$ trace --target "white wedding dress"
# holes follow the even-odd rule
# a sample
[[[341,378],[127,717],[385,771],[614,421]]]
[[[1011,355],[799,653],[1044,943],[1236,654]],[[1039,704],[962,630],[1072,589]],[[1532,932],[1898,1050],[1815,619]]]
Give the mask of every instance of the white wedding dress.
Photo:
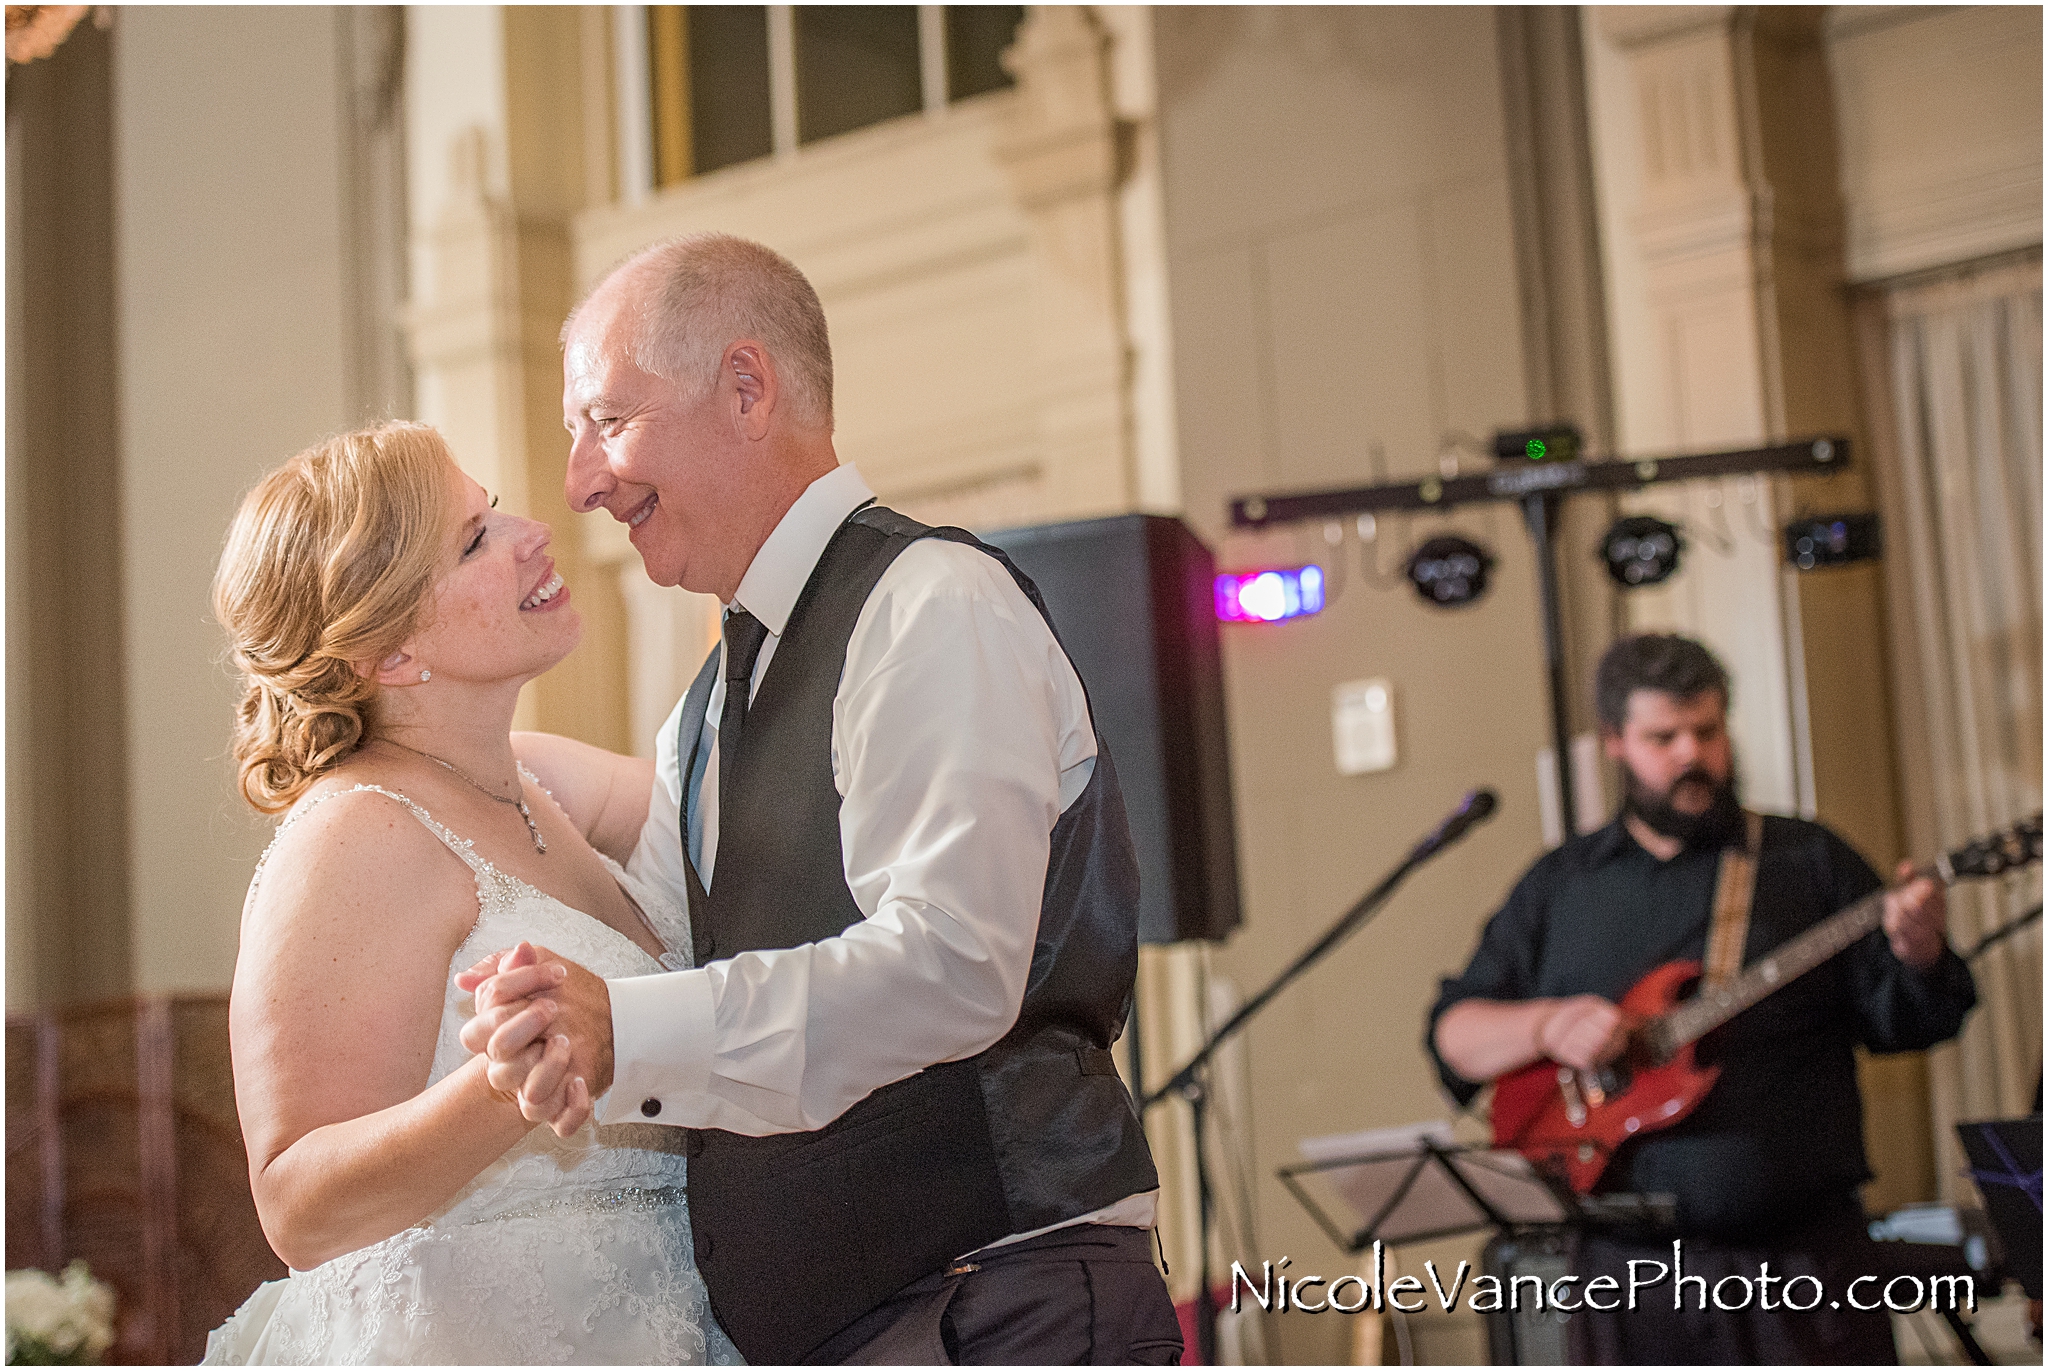
[[[693,1261],[681,1130],[650,1125],[586,1126],[567,1140],[537,1126],[433,1215],[391,1238],[262,1286],[208,1341],[205,1363],[373,1364],[426,1363],[738,1364],[741,1358],[712,1316]],[[438,1081],[469,1058],[457,1035],[475,1004],[452,984],[456,972],[523,939],[542,944],[607,979],[687,967],[687,950],[655,959],[619,932],[494,867],[407,797],[380,787],[358,785],[400,803],[473,869],[481,912],[453,958],[430,1081]],[[687,913],[606,858],[606,864],[669,948],[690,948]]]

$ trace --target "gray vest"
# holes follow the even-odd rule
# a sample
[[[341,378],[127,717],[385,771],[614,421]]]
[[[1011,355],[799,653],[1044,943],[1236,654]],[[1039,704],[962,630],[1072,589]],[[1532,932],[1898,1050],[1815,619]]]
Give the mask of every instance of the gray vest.
[[[1101,737],[1090,783],[1054,826],[1032,964],[1018,1020],[999,1042],[970,1059],[936,1065],[875,1091],[822,1130],[758,1137],[695,1129],[689,1138],[689,1197],[698,1265],[721,1323],[750,1362],[794,1363],[900,1289],[997,1238],[1062,1222],[1158,1185],[1141,1124],[1108,1049],[1121,1033],[1132,1003],[1137,957],[1137,866],[1113,765]],[[836,935],[863,917],[845,882],[831,763],[831,710],[855,621],[883,570],[914,541],[931,535],[970,545],[999,560],[1044,615],[1037,588],[1000,553],[958,529],[932,529],[873,505],[853,513],[832,537],[800,596],[749,706],[738,789],[722,792],[715,888],[707,895],[691,868],[689,896],[698,964],[752,950],[792,947]],[[685,700],[678,743],[683,778],[691,774],[719,654],[714,651]]]

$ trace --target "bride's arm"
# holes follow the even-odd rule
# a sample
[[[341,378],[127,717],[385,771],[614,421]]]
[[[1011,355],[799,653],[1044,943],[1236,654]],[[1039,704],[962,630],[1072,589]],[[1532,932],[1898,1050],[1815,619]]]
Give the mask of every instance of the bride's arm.
[[[514,732],[511,739],[518,757],[538,777],[592,846],[623,864],[628,860],[646,823],[655,770],[653,761],[618,754],[569,738],[540,732]]]
[[[237,1098],[249,1158],[252,1190],[266,1236],[281,1259],[302,1270],[395,1234],[433,1213],[530,1129],[513,1100],[489,1088],[479,1056],[428,1088],[451,957],[477,915],[472,874],[394,802],[368,794],[336,797],[305,815],[272,853],[258,896],[246,911],[230,1011]]]

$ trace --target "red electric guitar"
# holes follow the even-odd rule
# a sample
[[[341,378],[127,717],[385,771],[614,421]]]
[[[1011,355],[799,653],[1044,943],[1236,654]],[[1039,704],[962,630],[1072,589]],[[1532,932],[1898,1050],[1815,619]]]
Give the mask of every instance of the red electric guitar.
[[[1715,991],[1689,999],[1683,997],[1699,980],[1701,968],[1697,962],[1679,961],[1658,966],[1629,990],[1618,1006],[1633,1026],[1625,1053],[1598,1069],[1585,1072],[1542,1060],[1498,1079],[1491,1106],[1495,1146],[1518,1150],[1544,1169],[1560,1175],[1577,1194],[1590,1193],[1616,1148],[1632,1137],[1672,1126],[1692,1112],[1716,1082],[1721,1068],[1696,1064],[1694,1043],[1708,1032],[1844,950],[1882,924],[1884,891],[1875,892],[1765,955]],[[2042,820],[2039,814],[1996,835],[1973,842],[1914,872],[1949,883],[1965,877],[1989,877],[2042,859]]]

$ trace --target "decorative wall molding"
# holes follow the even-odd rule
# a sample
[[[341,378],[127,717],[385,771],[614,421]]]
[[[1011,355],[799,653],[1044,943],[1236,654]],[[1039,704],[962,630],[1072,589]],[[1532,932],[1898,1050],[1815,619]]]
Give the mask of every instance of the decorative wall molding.
[[[1601,34],[1624,51],[1660,44],[1709,30],[1725,29],[1735,17],[1736,6],[1604,6],[1596,12]]]
[[[1847,272],[1851,280],[1868,281],[1959,263],[2042,242],[2041,11],[1982,5],[1962,8],[1892,7],[1873,13],[1854,6],[1831,7],[1825,35],[1827,64],[1841,144],[1840,187],[1846,206]]]
[[[1109,36],[1085,6],[1036,6],[1030,10],[1004,63],[1018,78],[1018,100],[1009,111],[994,152],[1029,223],[1036,401],[1047,500],[1055,518],[1113,513],[1131,507],[1137,493],[1130,433],[1131,359],[1125,336],[1118,213],[1118,132],[1110,95]]]
[[[1029,212],[1065,201],[1106,195],[1116,184],[1117,153],[1108,79],[1109,36],[1083,6],[1038,6],[1019,29],[1016,44],[1004,54],[1004,67],[1018,78],[1018,98],[1009,111],[1003,137],[995,152],[1010,174],[1018,203]]]
[[[1847,225],[1847,269],[1851,280],[1870,281],[1970,260],[2043,242],[2043,182],[2039,160],[2028,166],[2002,166],[1960,171],[1952,165],[1927,165],[1871,183],[1866,195],[1851,203]]]

